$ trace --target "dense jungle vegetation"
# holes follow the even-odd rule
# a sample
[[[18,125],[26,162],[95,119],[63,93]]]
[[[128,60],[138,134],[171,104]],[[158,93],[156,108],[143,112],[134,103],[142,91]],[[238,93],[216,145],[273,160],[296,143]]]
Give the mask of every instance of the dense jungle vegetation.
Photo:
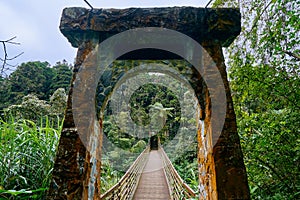
[[[51,66],[46,62],[35,61],[21,64],[9,77],[2,77],[0,80],[0,106],[1,110],[0,129],[0,199],[42,199],[44,193],[48,188],[51,181],[51,175],[63,120],[63,114],[66,104],[66,91],[68,90],[72,73],[72,66],[64,62],[58,62],[55,66]]]
[[[300,41],[300,29],[299,18],[300,2],[287,0],[214,0],[213,7],[239,7],[242,15],[242,30],[240,35],[230,47],[224,49],[237,120],[248,178],[251,195],[253,199],[300,199],[300,89]],[[35,61],[21,64],[8,77],[0,76],[0,199],[41,199],[49,186],[51,178],[51,174],[63,119],[63,114],[66,102],[66,94],[68,90],[72,72],[72,66],[65,62],[59,62],[52,67],[46,62]],[[163,118],[166,121],[158,132],[164,143],[172,140],[177,132],[180,123],[186,123],[188,128],[183,131],[192,132],[193,114],[189,113],[190,119],[182,119],[178,116],[185,110],[180,110],[179,101],[173,91],[166,87],[155,84],[146,84],[138,89],[132,96],[131,103],[131,113],[121,107],[119,111],[121,117],[119,122],[126,124],[128,113],[134,121],[144,125],[150,122],[148,115],[152,110],[159,120]],[[126,156],[127,161],[123,160],[124,155],[116,150],[115,146],[137,154],[147,145],[148,139],[141,139],[136,135],[130,134],[115,124],[108,106],[105,115],[104,132],[108,139],[113,141],[114,146],[107,145],[106,153],[103,157],[102,175],[103,191],[109,188],[118,181],[135,156]],[[190,152],[172,160],[180,175],[196,190],[198,185],[197,178],[196,143],[192,143],[186,151]],[[180,149],[184,142],[179,137],[176,148]],[[188,138],[193,142],[197,138]]]

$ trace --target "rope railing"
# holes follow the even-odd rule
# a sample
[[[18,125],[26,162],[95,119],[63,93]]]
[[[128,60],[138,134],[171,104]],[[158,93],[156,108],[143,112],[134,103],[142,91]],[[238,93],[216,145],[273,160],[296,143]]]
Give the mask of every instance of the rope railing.
[[[148,145],[145,149],[137,158],[127,171],[117,183],[102,195],[101,195],[100,199],[102,200],[106,199],[113,200],[125,200],[132,199],[135,191],[139,182],[140,177],[147,161],[149,154],[150,147]]]
[[[196,193],[185,183],[177,172],[172,163],[163,149],[159,144],[159,150],[163,163],[164,170],[167,180],[169,187],[171,198],[174,200],[179,200],[192,198],[196,196]]]

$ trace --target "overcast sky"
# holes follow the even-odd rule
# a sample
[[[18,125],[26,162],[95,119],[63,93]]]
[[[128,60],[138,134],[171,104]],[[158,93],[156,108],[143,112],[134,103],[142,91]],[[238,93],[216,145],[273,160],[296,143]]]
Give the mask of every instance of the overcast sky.
[[[76,49],[72,47],[59,31],[59,24],[62,11],[65,7],[88,7],[86,3],[82,0],[0,0],[0,40],[6,40],[16,36],[17,38],[13,41],[21,43],[21,45],[11,45],[7,44],[7,51],[10,58],[24,51],[24,54],[9,63],[15,65],[30,61],[48,61],[52,66],[58,61],[66,60],[70,63],[73,63],[76,55]],[[206,5],[210,0],[191,0],[187,1],[181,0],[88,0],[95,8],[115,8],[138,7],[151,7],[174,6],[190,6],[201,7]],[[1,45],[0,53],[0,57],[3,58],[3,49]]]

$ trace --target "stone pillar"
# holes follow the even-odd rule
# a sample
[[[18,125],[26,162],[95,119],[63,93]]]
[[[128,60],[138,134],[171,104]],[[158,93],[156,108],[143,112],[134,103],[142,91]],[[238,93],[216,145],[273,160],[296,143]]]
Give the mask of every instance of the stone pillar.
[[[95,46],[95,42],[91,41],[85,41],[79,46],[75,65],[73,71],[73,75],[70,90],[68,95],[67,106],[65,113],[65,118],[61,135],[53,173],[52,182],[46,198],[50,200],[57,199],[75,200],[88,199],[89,191],[89,187],[88,187],[91,177],[91,168],[92,164],[90,160],[91,156],[84,146],[75,126],[72,109],[72,97],[75,78],[80,67],[87,56]],[[95,199],[99,199],[100,189],[100,176],[96,177],[94,195]],[[98,160],[96,164],[96,168],[100,173],[100,163]]]
[[[221,134],[214,145],[210,146],[214,143],[212,142],[213,138],[212,121],[214,120],[214,123],[219,123],[213,119],[212,120],[211,112],[218,112],[218,110],[211,110],[211,97],[209,91],[205,87],[205,111],[204,130],[202,135],[199,139],[199,143],[202,143],[205,148],[205,158],[199,161],[199,165],[205,169],[201,171],[206,173],[203,180],[199,179],[203,182],[207,181],[204,187],[208,187],[206,191],[212,191],[207,195],[208,199],[234,199],[250,199],[250,193],[249,191],[245,166],[243,162],[243,157],[238,134],[235,114],[229,84],[227,77],[226,67],[224,63],[224,59],[221,46],[216,44],[202,44],[213,59],[220,73],[225,87],[226,99],[226,115],[224,125]],[[214,193],[216,189],[218,193]],[[203,153],[199,154],[203,156]]]

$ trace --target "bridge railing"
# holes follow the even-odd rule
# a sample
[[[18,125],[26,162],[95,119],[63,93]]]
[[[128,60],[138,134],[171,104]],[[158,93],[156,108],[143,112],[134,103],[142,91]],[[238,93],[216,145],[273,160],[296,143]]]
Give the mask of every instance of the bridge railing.
[[[179,175],[172,163],[165,152],[161,146],[160,145],[158,150],[159,150],[163,163],[164,170],[167,180],[169,186],[170,194],[172,198],[172,199],[177,200],[187,199],[196,197],[196,193],[187,185]]]
[[[103,200],[105,199],[114,200],[132,199],[138,183],[142,172],[145,166],[147,160],[149,156],[149,152],[150,148],[149,146],[145,148],[145,149],[137,158],[127,171],[117,183],[102,195],[101,195],[100,199]]]

